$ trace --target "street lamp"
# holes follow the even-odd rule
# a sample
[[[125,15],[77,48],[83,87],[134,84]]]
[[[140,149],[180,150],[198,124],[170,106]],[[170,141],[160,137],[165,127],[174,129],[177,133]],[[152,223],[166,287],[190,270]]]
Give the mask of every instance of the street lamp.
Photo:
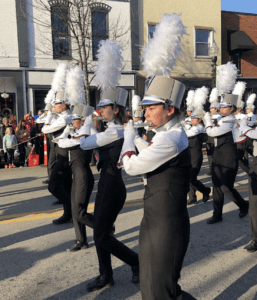
[[[212,78],[212,83],[211,85],[213,89],[216,85],[216,69],[217,57],[219,53],[219,48],[214,41],[211,46],[209,48],[209,56],[212,57],[212,65],[211,63],[212,71],[211,70]]]

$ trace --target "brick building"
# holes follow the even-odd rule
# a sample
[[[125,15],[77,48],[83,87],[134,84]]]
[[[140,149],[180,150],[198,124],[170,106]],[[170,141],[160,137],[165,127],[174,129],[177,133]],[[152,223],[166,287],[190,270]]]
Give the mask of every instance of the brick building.
[[[239,70],[238,80],[243,81],[247,83],[247,89],[245,93],[245,98],[247,98],[250,93],[257,93],[257,14],[235,12],[223,11],[222,12],[222,64],[225,64],[229,61],[233,61],[237,66]]]

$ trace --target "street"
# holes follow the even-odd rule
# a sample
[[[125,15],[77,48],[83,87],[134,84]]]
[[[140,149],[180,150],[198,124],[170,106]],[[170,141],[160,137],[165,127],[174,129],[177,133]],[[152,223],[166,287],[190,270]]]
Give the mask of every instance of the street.
[[[92,229],[87,228],[89,249],[72,252],[67,251],[75,239],[73,224],[56,225],[52,224],[52,220],[62,215],[62,207],[51,205],[56,200],[48,191],[47,186],[41,182],[46,179],[47,171],[45,166],[11,169],[0,169],[0,277],[1,282],[0,299],[9,300],[79,300],[91,299],[106,300],[141,299],[140,286],[131,283],[131,268],[112,256],[115,286],[95,292],[88,293],[86,289],[87,284],[99,274],[97,257],[94,245]],[[212,216],[212,195],[207,203],[202,203],[201,196],[198,192],[199,203],[188,207],[191,226],[191,236],[179,283],[183,289],[199,300],[240,300],[257,299],[257,252],[251,254],[242,248],[251,240],[249,215],[242,219],[238,217],[239,211],[234,203],[226,198],[224,207],[223,222],[211,225],[206,225],[206,220]],[[129,247],[138,252],[138,237],[140,224],[143,214],[143,200],[144,188],[139,176],[131,177],[123,171],[123,177],[127,190],[127,200],[115,224],[116,228],[115,236]],[[244,172],[240,169],[238,173],[235,186],[244,198],[248,201],[248,179]],[[211,187],[211,177],[204,174],[208,171],[206,155],[199,178],[205,185]],[[88,211],[93,212],[99,174],[94,166],[95,183]]]

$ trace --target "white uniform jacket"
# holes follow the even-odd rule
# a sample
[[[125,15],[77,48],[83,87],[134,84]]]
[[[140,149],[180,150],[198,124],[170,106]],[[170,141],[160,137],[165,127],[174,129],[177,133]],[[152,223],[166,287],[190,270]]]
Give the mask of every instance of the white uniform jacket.
[[[61,113],[57,115],[56,119],[53,120],[54,116],[51,112],[48,112],[47,118],[45,124],[42,129],[42,132],[45,134],[53,133],[72,123],[72,115],[71,115],[69,110],[66,110]]]
[[[150,172],[156,169],[165,163],[178,155],[189,146],[188,138],[180,122],[178,117],[174,117],[174,118],[162,126],[152,130],[156,133],[152,140],[149,144],[144,140],[138,136],[130,143],[126,143],[126,135],[124,142],[122,150],[122,157],[123,165],[125,169],[126,173],[132,176],[134,175],[145,174]],[[137,156],[134,148],[137,147],[139,151]]]

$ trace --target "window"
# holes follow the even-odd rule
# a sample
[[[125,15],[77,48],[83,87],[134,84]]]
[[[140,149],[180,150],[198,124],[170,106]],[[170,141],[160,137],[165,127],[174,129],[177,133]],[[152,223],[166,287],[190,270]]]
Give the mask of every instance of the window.
[[[148,39],[152,39],[153,37],[154,32],[156,28],[156,27],[155,23],[154,25],[148,24]]]
[[[195,32],[195,56],[199,56],[204,57],[204,56],[208,57],[209,55],[209,46],[212,45],[213,34],[212,30],[196,29]]]
[[[70,58],[71,54],[71,49],[70,45],[71,45],[68,27],[68,19],[67,19],[69,11],[68,10],[68,5],[62,4],[56,4],[51,7],[51,16],[52,34],[53,54],[53,58],[56,59],[61,59]]]
[[[241,72],[241,55],[240,53],[236,53],[231,55],[231,60],[236,66],[239,71],[240,74]]]
[[[96,57],[99,44],[100,41],[104,39],[108,39],[108,10],[102,7],[98,8],[96,8],[92,9],[92,46],[93,60],[97,60],[97,57]]]

